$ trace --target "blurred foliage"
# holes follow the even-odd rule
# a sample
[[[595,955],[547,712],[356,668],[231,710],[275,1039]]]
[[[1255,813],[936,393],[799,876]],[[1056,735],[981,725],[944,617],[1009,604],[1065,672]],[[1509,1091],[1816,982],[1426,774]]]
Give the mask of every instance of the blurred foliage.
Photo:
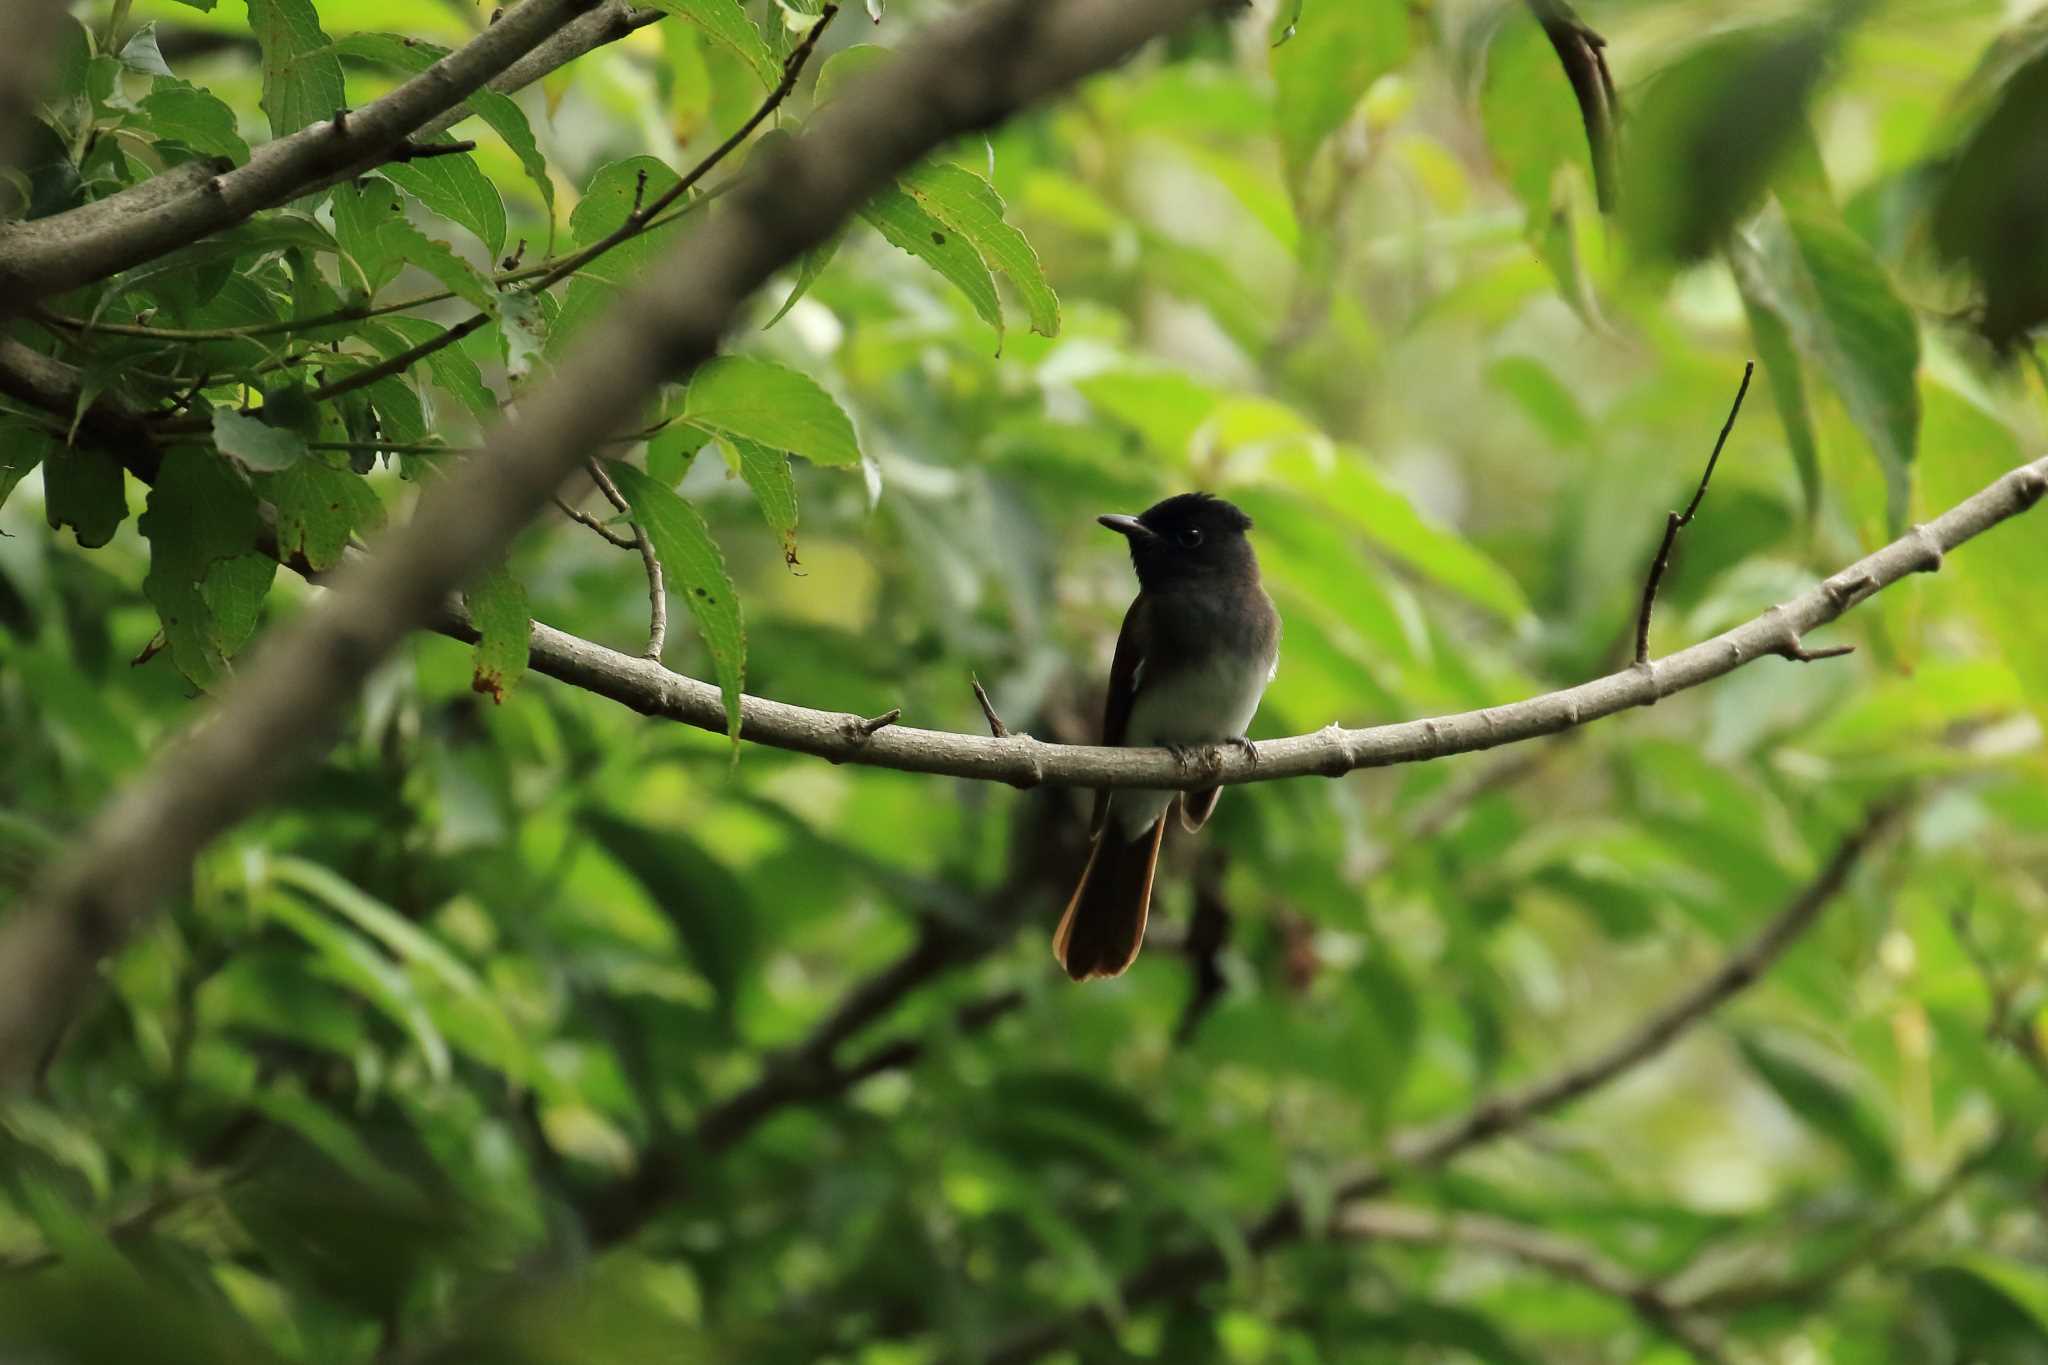
[[[1234,790],[1200,843],[1170,841],[1151,948],[1124,980],[1077,990],[1056,977],[1043,943],[1077,866],[1083,801],[837,766],[660,724],[525,671],[529,618],[636,653],[648,628],[640,559],[557,517],[470,592],[482,646],[421,637],[376,678],[328,759],[205,857],[29,1092],[0,1111],[0,1356],[57,1361],[969,1360],[1019,1328],[1099,1307],[1069,1348],[1086,1361],[1671,1361],[1684,1353],[1623,1299],[1490,1250],[1325,1238],[1335,1169],[1617,1037],[1795,894],[1869,804],[1904,795],[1913,813],[1773,975],[1666,1056],[1542,1126],[1396,1183],[1400,1199],[1567,1237],[1692,1307],[1745,1360],[2011,1362],[2047,1360],[2048,860],[2042,528],[2018,521],[1865,606],[1825,638],[1863,647],[1832,664],[1768,662],[1489,769],[1487,758]],[[1014,727],[1085,742],[1131,575],[1092,515],[1204,486],[1243,503],[1287,630],[1260,737],[1509,701],[1618,666],[1664,513],[1689,493],[1747,355],[1767,372],[1668,580],[1652,644],[1671,649],[1755,614],[2040,449],[2046,17],[1988,0],[1821,6],[1586,0],[1622,89],[1622,214],[1601,220],[1572,92],[1536,22],[1516,4],[1283,0],[1201,23],[1116,73],[921,166],[761,300],[726,358],[667,392],[610,458],[681,599],[666,660],[729,691],[972,731],[976,673]],[[64,298],[6,333],[81,370],[86,397],[196,417],[147,489],[60,414],[0,405],[0,894],[10,895],[311,589],[257,552],[260,531],[324,568],[451,462],[676,235],[658,227],[538,293],[535,270],[610,234],[755,110],[815,5],[665,0],[670,17],[516,95],[472,101],[474,153],[395,164]],[[31,160],[0,184],[10,214],[44,216],[364,104],[489,18],[468,0],[80,4]],[[898,0],[841,16],[770,138],[945,6]],[[1124,1305],[1120,1277],[1183,1248],[1219,1256],[1226,1275],[1180,1301]],[[1292,1191],[1311,1235],[1269,1248],[1240,1229]],[[464,325],[474,329],[404,372],[322,393]],[[591,491],[579,503],[617,535],[629,524]]]

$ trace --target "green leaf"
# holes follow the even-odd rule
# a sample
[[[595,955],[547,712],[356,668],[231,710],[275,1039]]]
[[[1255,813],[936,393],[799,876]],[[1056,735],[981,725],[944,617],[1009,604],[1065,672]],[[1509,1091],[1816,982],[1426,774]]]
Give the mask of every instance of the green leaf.
[[[1594,171],[1579,108],[1543,28],[1521,5],[1509,7],[1487,49],[1480,108],[1487,142],[1500,168],[1526,213],[1525,231],[1533,233],[1550,219],[1553,183],[1559,169],[1567,164],[1579,167],[1590,184]]]
[[[473,91],[466,101],[468,109],[490,126],[516,157],[552,215],[555,200],[553,181],[524,111],[510,96],[486,87]],[[335,47],[344,55],[381,63],[411,74],[422,72],[449,54],[449,49],[423,40],[384,33],[355,33],[341,40]]]
[[[1789,322],[1762,277],[1762,268],[1753,245],[1739,237],[1729,243],[1728,258],[1742,300],[1751,335],[1768,380],[1800,482],[1807,525],[1811,526],[1818,514],[1821,491],[1820,457],[1799,357]]]
[[[280,551],[284,556],[301,555],[314,570],[323,570],[339,563],[352,534],[373,531],[383,525],[385,509],[365,479],[348,471],[331,467],[316,456],[298,462],[282,472],[264,477],[259,487],[277,511],[277,537]]]
[[[256,416],[239,413],[231,408],[221,407],[212,412],[212,428],[215,444],[221,453],[233,458],[253,472],[274,472],[286,469],[305,458],[309,453],[305,438],[297,432],[269,425]]]
[[[796,569],[799,564],[795,531],[798,519],[797,497],[788,457],[784,452],[741,437],[727,436],[721,440],[727,451],[729,464],[737,470],[754,494],[766,521],[779,535],[787,568]]]
[[[261,106],[269,118],[274,137],[282,137],[332,117],[347,106],[342,65],[330,39],[322,29],[313,0],[248,0],[249,25],[263,53]]]
[[[738,437],[798,455],[816,464],[831,466],[859,465],[861,456],[851,420],[823,388],[801,372],[751,357],[720,356],[699,367],[692,376],[682,406],[682,419],[719,437]]]
[[[676,494],[632,466],[612,461],[608,469],[633,511],[634,520],[649,536],[661,561],[669,590],[683,597],[711,656],[723,696],[735,756],[738,748],[746,646],[743,613],[720,552],[698,512]]]
[[[248,159],[250,149],[239,134],[234,110],[212,94],[183,81],[159,78],[139,105],[149,131],[160,138],[178,142],[207,155],[224,156],[240,164]]]
[[[1653,257],[1683,262],[1697,261],[1720,246],[1734,225],[1753,213],[1780,163],[1801,139],[1805,111],[1834,42],[1832,32],[1818,25],[1800,24],[1779,28],[1743,30],[1710,38],[1660,74],[1631,106],[1623,171],[1622,221],[1640,250]]]
[[[1288,176],[1298,188],[1310,162],[1326,137],[1344,123],[1372,83],[1403,60],[1409,47],[1409,15],[1407,5],[1369,0],[1327,0],[1275,16],[1270,62],[1275,85],[1275,117]]]
[[[578,813],[578,823],[645,888],[649,899],[669,922],[699,971],[716,991],[721,1015],[730,1019],[737,992],[755,953],[757,911],[743,882],[680,829],[650,827],[591,806]]]
[[[442,345],[428,355],[426,362],[437,384],[459,401],[482,423],[493,421],[499,414],[500,402],[487,384],[477,363],[460,345]],[[403,344],[395,351],[386,352],[380,344],[378,350],[388,356],[426,344],[447,330],[423,319],[405,316],[392,316],[380,321]]]
[[[1034,331],[1049,338],[1058,334],[1060,322],[1059,300],[1049,284],[1035,251],[1020,231],[1006,221],[1004,202],[992,186],[979,175],[951,163],[937,162],[923,165],[898,182],[934,218],[967,239],[990,266],[1004,274],[1024,298]]]
[[[617,288],[638,279],[684,226],[678,223],[632,236],[583,266],[565,289],[560,314],[547,332],[546,349],[551,356],[582,326],[617,299]],[[679,180],[674,171],[656,157],[636,156],[603,165],[593,175],[570,217],[571,237],[579,248],[596,243],[622,227],[636,208],[673,188]]]
[[[655,8],[687,20],[701,29],[709,38],[730,50],[755,74],[765,89],[774,87],[781,80],[782,66],[738,0],[651,0]]]
[[[1889,1183],[1895,1174],[1895,1157],[1878,1121],[1853,1094],[1783,1050],[1769,1044],[1759,1036],[1747,1033],[1736,1036],[1737,1045],[1748,1065],[1798,1117],[1850,1158],[1866,1183],[1881,1186]]]
[[[4,506],[10,494],[23,478],[60,449],[55,437],[41,426],[28,421],[0,415],[0,509]],[[46,475],[46,503],[48,497]]]
[[[53,442],[40,448],[44,451],[45,512],[52,530],[72,526],[78,544],[84,548],[97,548],[109,542],[128,513],[122,469],[109,454],[97,447],[60,446]]]
[[[379,171],[434,213],[469,230],[483,242],[494,258],[504,251],[507,227],[505,209],[496,186],[479,169],[472,154],[456,154],[387,163]]]
[[[335,237],[340,248],[361,274],[360,281],[343,271],[343,284],[351,287],[360,284],[364,293],[373,295],[388,284],[406,267],[405,234],[397,231],[387,237],[383,230],[388,225],[402,220],[403,211],[397,186],[379,176],[366,176],[334,187],[330,201],[335,225]]]
[[[173,78],[173,74],[165,63],[158,41],[155,22],[142,25],[123,45],[119,54],[120,64],[129,70],[154,77]]]
[[[2044,113],[2048,113],[2048,53],[2042,54],[2013,74],[1998,91],[1998,98],[1945,168],[1933,214],[1934,241],[1942,256],[1967,268],[1979,284],[1982,305],[1981,330],[1994,346],[2005,349],[2048,319],[2048,262],[2038,245],[2048,234],[2048,207],[2039,188],[2048,181],[2048,147],[2040,135]]]
[[[1921,345],[1914,314],[1898,297],[1883,267],[1862,239],[1840,223],[1805,212],[1767,213],[1757,224],[1758,275],[1774,307],[1784,316],[1800,349],[1830,377],[1848,412],[1877,455],[1887,488],[1888,519],[1895,534],[1904,529],[1920,420],[1916,376]]]
[[[263,914],[285,925],[315,950],[323,976],[364,998],[411,1036],[427,1066],[428,1074],[439,1083],[447,1080],[452,1070],[449,1048],[415,986],[398,965],[355,930],[333,920],[295,896],[281,890],[256,898]]]
[[[463,596],[479,636],[474,655],[473,689],[502,704],[523,677],[528,665],[532,621],[525,589],[505,565],[500,565],[471,586]]]
[[[263,528],[255,497],[240,477],[223,461],[200,446],[180,446],[167,454],[138,527],[151,543],[150,565],[142,587],[158,612],[172,658],[179,671],[199,687],[210,688],[225,674],[228,659],[250,635],[277,568],[274,559],[253,551]]]
[[[460,257],[445,243],[427,237],[401,216],[392,216],[377,229],[378,249],[386,259],[413,265],[431,275],[447,289],[482,312],[493,317],[498,315],[500,294],[492,281]]]
[[[801,258],[796,282],[777,310],[763,325],[764,331],[778,323],[810,290],[839,250],[845,239],[845,234],[841,232],[834,235],[825,242],[806,251]]]
[[[903,190],[892,187],[874,196],[860,209],[861,217],[892,244],[924,262],[962,292],[980,317],[996,329],[999,347],[1003,329],[1002,308],[988,266],[964,235],[934,218]]]

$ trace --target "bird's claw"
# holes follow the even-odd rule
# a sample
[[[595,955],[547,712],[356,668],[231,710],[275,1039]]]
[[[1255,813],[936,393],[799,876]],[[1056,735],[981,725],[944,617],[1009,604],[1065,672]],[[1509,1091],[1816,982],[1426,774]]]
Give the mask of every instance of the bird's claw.
[[[1163,745],[1173,757],[1178,767],[1184,771],[1192,768],[1196,755],[1197,750],[1193,747],[1170,743]]]
[[[1249,764],[1256,765],[1261,761],[1254,742],[1244,736],[1238,736],[1233,738],[1228,742],[1241,751]]]

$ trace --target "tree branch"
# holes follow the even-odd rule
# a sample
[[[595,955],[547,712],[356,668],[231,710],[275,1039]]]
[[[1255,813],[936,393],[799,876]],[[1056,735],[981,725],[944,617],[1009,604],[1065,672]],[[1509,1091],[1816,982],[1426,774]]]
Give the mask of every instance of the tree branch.
[[[1435,1169],[1470,1149],[1516,1130],[1604,1085],[1663,1051],[1671,1042],[1757,980],[1810,927],[1845,884],[1853,868],[1898,818],[1900,807],[1880,805],[1840,845],[1819,873],[1746,944],[1729,954],[1710,974],[1643,1018],[1606,1049],[1520,1089],[1482,1101],[1456,1119],[1412,1129],[1391,1139],[1385,1164],[1366,1164],[1338,1181],[1334,1204],[1341,1209],[1383,1195],[1400,1177]],[[1229,1264],[1212,1244],[1195,1249],[1162,1253],[1122,1281],[1118,1297],[1127,1306],[1178,1296],[1226,1273]],[[1052,1319],[1017,1334],[986,1358],[983,1365],[1020,1365],[1053,1349],[1098,1316],[1099,1309]],[[1310,1235],[1307,1213],[1296,1197],[1283,1197],[1245,1230],[1244,1242],[1253,1252],[1266,1252]]]
[[[478,566],[495,561],[599,439],[640,408],[658,384],[685,376],[710,355],[748,297],[779,269],[825,237],[897,173],[952,137],[991,126],[1207,9],[1209,0],[995,0],[936,23],[889,63],[822,109],[796,138],[760,156],[742,185],[648,272],[641,287],[591,329],[489,442],[495,458],[473,463],[427,492],[410,524],[383,537],[380,551],[336,572],[331,591],[257,648],[211,709],[97,817],[0,929],[0,1084],[28,1075],[43,1044],[61,1030],[92,980],[97,960],[120,944],[187,872],[197,850],[257,806],[332,730],[364,680],[410,630],[432,623]],[[464,58],[486,78],[477,48],[508,32],[521,36],[491,50],[508,60],[534,45],[524,27],[567,16],[567,0],[526,0],[467,48],[389,98],[429,85],[433,113],[467,93],[446,69]],[[389,102],[351,117],[349,137],[367,137],[396,120]],[[859,741],[893,747],[893,727]],[[165,199],[157,216],[176,219],[177,202]],[[129,247],[149,233],[123,230]]]
[[[632,525],[634,539],[632,543],[639,553],[647,575],[650,604],[650,618],[648,644],[643,652],[647,659],[658,662],[664,652],[667,629],[667,608],[663,570],[646,530],[635,521]],[[630,516],[631,508],[599,461],[593,457],[587,463],[592,479],[604,496],[618,512]]]
[[[19,306],[61,294],[177,249],[317,187],[359,174],[389,159],[437,115],[458,108],[469,95],[591,8],[595,0],[521,0],[476,38],[370,105],[265,144],[238,168],[221,159],[200,159],[164,172],[121,193],[57,215],[0,226],[0,294]]]
[[[1504,1255],[1622,1302],[1652,1329],[1708,1365],[1719,1365],[1726,1360],[1716,1331],[1665,1295],[1654,1280],[1638,1276],[1587,1246],[1532,1227],[1488,1215],[1452,1213],[1387,1204],[1359,1204],[1345,1209],[1336,1219],[1336,1231],[1347,1237],[1424,1245],[1443,1245]]]

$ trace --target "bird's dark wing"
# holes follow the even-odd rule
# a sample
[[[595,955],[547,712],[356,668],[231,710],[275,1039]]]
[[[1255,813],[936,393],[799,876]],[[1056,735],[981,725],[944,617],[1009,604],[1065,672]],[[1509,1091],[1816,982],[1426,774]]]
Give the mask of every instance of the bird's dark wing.
[[[1106,698],[1101,742],[1108,746],[1122,746],[1125,742],[1130,715],[1139,688],[1145,661],[1150,650],[1152,614],[1148,597],[1142,590],[1134,600],[1124,619],[1115,651]],[[1107,817],[1111,796],[1110,789],[1099,789],[1090,831],[1100,831]]]

